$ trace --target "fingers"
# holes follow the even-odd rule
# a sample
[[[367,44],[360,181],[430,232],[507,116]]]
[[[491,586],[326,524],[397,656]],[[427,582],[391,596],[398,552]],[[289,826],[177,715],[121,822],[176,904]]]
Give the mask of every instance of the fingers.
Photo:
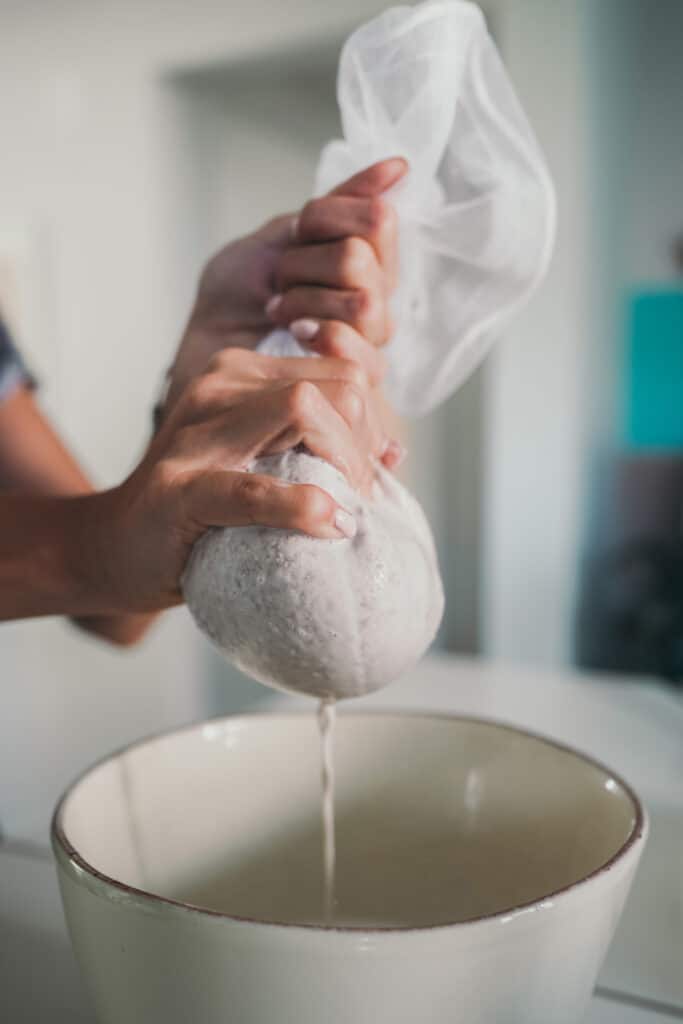
[[[274,357],[257,355],[258,360],[264,360],[260,371],[263,375],[261,379],[271,382],[277,386],[298,380],[309,380],[314,382],[327,381],[337,381],[346,382],[362,392],[367,390],[369,383],[369,377],[360,363],[347,360],[342,356],[337,358],[297,357]]]
[[[372,478],[372,460],[382,458],[390,447],[390,440],[383,428],[376,410],[366,391],[355,387],[344,380],[322,380],[316,383],[318,388],[336,412],[341,416],[353,435],[353,442],[365,458],[364,477]]]
[[[344,196],[329,196],[312,200],[304,206],[296,226],[296,242],[304,244],[337,241],[347,238],[365,240],[373,250],[386,276],[389,287],[393,287],[396,282],[398,258],[398,222],[395,210],[391,203],[379,196],[374,196],[366,199]]]
[[[291,241],[323,241],[337,239],[352,235],[367,239],[376,249],[381,262],[388,256],[391,248],[391,238],[383,238],[396,230],[396,218],[392,206],[380,199],[381,195],[399,181],[408,170],[408,163],[403,157],[392,157],[369,166],[339,185],[326,196],[309,202],[298,217],[287,215],[272,219],[261,231],[262,237],[271,245],[279,247]]]
[[[239,387],[250,382],[259,387],[269,380],[282,381],[302,379],[340,379],[347,380],[360,388],[367,387],[366,375],[361,367],[348,364],[343,358],[289,357],[271,356],[243,349],[226,348],[214,356],[207,369],[209,376],[216,375],[217,379],[234,384]]]
[[[194,379],[184,393],[173,414],[173,423],[187,425],[203,421],[247,400],[255,393],[298,380],[331,380],[345,382],[364,393],[371,383],[370,372],[379,376],[382,371],[382,359],[367,342],[345,325],[332,325],[342,328],[342,338],[348,332],[361,350],[355,355],[352,344],[332,344],[316,349],[324,357],[279,357],[269,356],[243,349],[225,349],[215,355],[210,362],[206,373]],[[370,367],[367,372],[362,364],[363,360]],[[348,351],[350,359],[343,353]]]
[[[376,288],[380,290],[385,288],[383,273],[374,250],[368,242],[358,237],[346,237],[339,241],[291,247],[284,252],[279,263],[276,282],[280,292],[301,284],[308,284],[345,289]]]
[[[293,484],[268,476],[242,472],[216,470],[195,476],[187,486],[187,506],[194,518],[203,525],[209,527],[259,526],[295,530],[323,539],[340,539],[354,537],[357,527],[352,515],[336,503],[328,493],[314,486]]]
[[[217,466],[234,469],[247,469],[259,455],[280,453],[301,445],[337,468],[356,489],[369,491],[374,471],[374,458],[380,458],[389,443],[363,392],[345,381],[320,381],[316,384],[305,379],[262,390],[216,417],[181,431],[175,452],[184,460],[191,460],[195,468]]]
[[[173,459],[210,470],[216,466],[245,471],[259,455],[283,452],[300,445],[334,465],[357,489],[369,493],[377,460],[390,460],[390,441],[366,372],[357,362],[331,357],[282,359],[249,353],[247,364],[251,369],[251,377],[243,366],[244,380],[235,380],[231,372],[219,366],[221,356],[212,360],[212,371],[195,380],[168,421],[168,438],[162,430],[156,440]],[[364,345],[369,352],[374,351],[347,326],[329,323],[321,326],[321,334],[339,346]],[[241,364],[227,354],[223,357],[233,370]]]
[[[342,195],[364,197],[380,194],[399,181],[404,175],[408,168],[408,162],[402,157],[392,157],[369,166],[347,180],[331,191],[330,195]]]
[[[389,340],[392,327],[387,298],[396,282],[398,255],[398,233],[396,216],[392,206],[380,194],[399,180],[407,170],[407,162],[401,158],[393,158],[373,165],[346,181],[327,196],[310,201],[303,209],[293,228],[294,243],[286,248],[279,259],[276,276],[277,293],[267,302],[266,313],[275,323],[287,326],[294,320],[303,318],[341,321],[348,324],[374,345],[383,345]]]
[[[340,361],[345,364],[351,363],[360,366],[366,374],[371,385],[376,386],[381,382],[385,371],[385,361],[381,351],[369,344],[363,336],[349,325],[339,321],[319,320],[304,318],[289,324],[290,331],[300,344],[315,351],[324,357],[331,357],[331,362],[336,367]],[[327,359],[310,361],[328,363]]]
[[[407,162],[401,158],[392,158],[373,165],[346,181],[327,196],[310,201],[291,225],[291,243],[280,254],[274,276],[277,291],[266,304],[265,312],[274,323],[287,326],[294,320],[308,318],[345,322],[375,345],[384,345],[389,339],[392,328],[387,299],[396,282],[398,254],[397,220],[393,208],[380,194],[398,181],[407,170]]]
[[[369,421],[367,404],[361,392],[345,382],[318,382],[301,381],[286,386],[269,396],[270,406],[260,422],[268,415],[276,429],[262,449],[263,453],[279,453],[301,445],[338,469],[353,486],[363,491],[369,490],[373,475],[373,457],[378,457],[388,445],[376,426]]]
[[[392,327],[390,314],[385,296],[376,289],[333,289],[312,285],[297,285],[284,293],[274,296],[267,305],[266,311],[272,322],[286,327],[296,320],[305,319],[342,321],[364,336],[373,345],[384,345],[389,339]]]

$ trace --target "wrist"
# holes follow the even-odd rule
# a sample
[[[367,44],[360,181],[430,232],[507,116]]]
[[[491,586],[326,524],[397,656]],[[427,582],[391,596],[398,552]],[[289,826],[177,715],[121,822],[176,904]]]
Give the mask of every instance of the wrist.
[[[129,611],[121,583],[122,571],[125,551],[119,541],[120,532],[119,493],[122,488],[118,487],[111,490],[92,494],[80,500],[77,514],[70,528],[64,532],[66,575],[74,582],[76,591],[79,596],[79,606],[74,613],[78,616],[107,616],[123,614]]]
[[[98,558],[96,552],[99,542],[99,524],[102,520],[106,495],[92,495],[73,497],[26,497],[13,495],[0,498],[0,620],[47,615],[83,615],[105,613],[111,610],[113,594],[104,577],[96,569]]]

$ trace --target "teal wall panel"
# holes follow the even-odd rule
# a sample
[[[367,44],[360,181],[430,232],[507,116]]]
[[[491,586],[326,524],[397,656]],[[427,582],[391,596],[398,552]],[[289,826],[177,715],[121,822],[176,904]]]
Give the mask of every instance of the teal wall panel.
[[[634,293],[629,297],[627,352],[626,439],[629,446],[634,448],[683,449],[683,290],[667,290]]]

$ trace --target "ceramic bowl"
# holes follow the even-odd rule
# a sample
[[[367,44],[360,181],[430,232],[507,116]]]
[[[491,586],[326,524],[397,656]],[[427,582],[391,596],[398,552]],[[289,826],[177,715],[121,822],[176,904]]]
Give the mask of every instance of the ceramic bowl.
[[[563,746],[494,722],[445,716],[372,713],[339,715],[335,739],[337,867],[333,921],[324,923],[319,737],[314,715],[261,715],[224,718],[140,742],[93,767],[68,790],[55,811],[52,839],[71,937],[100,1021],[106,1024],[226,1024],[574,1024],[581,1019],[635,872],[647,833],[644,812],[630,787],[606,768]]]

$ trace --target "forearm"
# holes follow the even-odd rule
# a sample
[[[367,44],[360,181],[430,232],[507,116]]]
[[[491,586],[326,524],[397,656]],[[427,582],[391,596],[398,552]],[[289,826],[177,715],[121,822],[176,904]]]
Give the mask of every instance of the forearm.
[[[16,560],[15,571],[23,577],[30,572],[34,584],[32,602],[37,602],[39,591],[49,589],[51,579],[55,600],[59,594],[62,606],[70,574],[56,545],[47,539],[51,528],[59,535],[59,543],[69,545],[72,519],[82,518],[83,510],[97,509],[99,501],[71,504],[63,499],[94,494],[92,484],[44,418],[30,393],[20,390],[14,397],[0,405],[0,501],[4,502],[2,489],[16,496],[13,501],[32,500],[39,519],[46,520],[38,525],[44,538],[42,551],[35,546],[36,534],[26,542],[30,548],[25,565],[17,547],[11,550]],[[38,611],[10,611],[15,605],[12,591],[16,592],[0,568],[0,618],[40,614],[70,614],[79,628],[120,646],[132,645],[142,638],[156,616],[147,614],[100,615],[91,610],[83,613],[49,609]],[[36,528],[33,513],[29,512],[30,529]],[[12,572],[8,560],[4,565],[7,573]],[[48,596],[45,592],[42,599],[44,603]],[[4,611],[9,601],[9,612]]]
[[[0,490],[28,496],[72,496],[91,493],[94,487],[41,412],[31,392],[20,388],[14,395],[0,404]]]
[[[69,615],[76,616],[106,614],[112,610],[107,607],[106,590],[97,580],[94,539],[100,496],[96,495],[70,498],[7,496],[0,496],[0,616],[2,620],[49,615]]]

